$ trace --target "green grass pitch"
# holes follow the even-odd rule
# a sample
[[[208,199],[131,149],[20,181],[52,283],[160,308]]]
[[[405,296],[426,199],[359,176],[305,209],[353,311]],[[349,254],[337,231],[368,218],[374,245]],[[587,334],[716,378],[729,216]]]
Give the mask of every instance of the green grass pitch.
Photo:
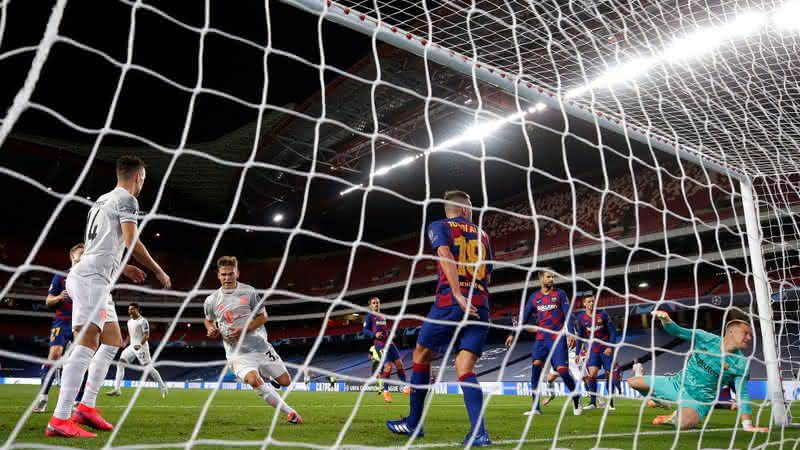
[[[579,449],[605,448],[636,449],[793,448],[800,440],[800,430],[787,430],[755,435],[739,431],[733,435],[734,413],[716,409],[703,432],[697,430],[677,436],[670,428],[652,426],[649,420],[667,410],[645,408],[639,421],[641,402],[628,400],[618,402],[616,411],[610,412],[603,423],[603,410],[585,411],[581,417],[573,417],[570,408],[559,422],[563,397],[545,408],[545,416],[535,417],[525,435],[526,418],[522,414],[531,405],[528,397],[494,396],[488,405],[486,423],[496,448],[546,448]],[[87,448],[158,445],[162,448],[182,448],[190,438],[210,390],[173,390],[166,399],[161,399],[156,389],[144,389],[113,442],[108,442],[110,434],[102,431],[95,439],[75,440],[45,438],[44,429],[57,399],[57,388],[50,393],[49,413],[31,415],[14,441],[16,448],[28,448],[24,444],[64,446]],[[260,448],[267,437],[274,411],[250,391],[219,391],[213,401],[197,437],[199,448],[230,448],[234,441],[243,441],[241,448]],[[270,448],[304,448],[297,443],[331,447],[335,444],[357,400],[357,393],[327,393],[293,392],[286,399],[304,416],[305,424],[289,425],[281,415],[271,436]],[[395,394],[393,403],[388,405],[372,391],[364,394],[355,418],[340,443],[344,447],[369,446],[379,448],[406,445],[405,438],[390,434],[385,426],[385,420],[400,417],[408,413],[408,396]],[[414,447],[459,448],[468,428],[466,412],[461,397],[454,395],[435,395],[425,425],[426,437],[416,440]],[[0,447],[7,443],[9,435],[36,392],[36,386],[0,386]],[[98,404],[107,419],[116,424],[135,390],[128,387],[121,397],[106,397],[102,391]]]

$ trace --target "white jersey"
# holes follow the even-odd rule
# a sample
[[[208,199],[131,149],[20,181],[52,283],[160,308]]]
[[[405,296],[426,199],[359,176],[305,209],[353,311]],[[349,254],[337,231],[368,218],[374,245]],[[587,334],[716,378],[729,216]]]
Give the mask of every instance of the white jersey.
[[[237,339],[228,338],[229,330],[234,327],[244,328],[250,318],[256,315],[265,313],[265,307],[259,305],[260,301],[254,288],[250,286],[240,282],[235,289],[227,290],[220,288],[206,298],[204,305],[205,318],[215,322],[220,331],[228,358],[233,357],[233,352],[237,344]],[[255,330],[245,333],[238,354],[257,353],[266,353],[270,348],[265,327],[261,326]]]
[[[138,319],[128,319],[127,324],[128,332],[130,340],[130,344],[132,346],[141,344],[145,334],[149,332],[149,323],[144,317],[140,315]],[[148,345],[148,342],[144,342],[143,345]]]
[[[138,213],[138,200],[123,188],[117,187],[98,199],[89,211],[84,239],[85,249],[80,261],[73,269],[79,277],[89,277],[98,276],[109,282],[118,269],[124,253],[125,245],[121,224],[128,222],[136,222]]]
[[[632,368],[633,374],[634,376],[639,377],[644,376],[644,369],[642,364],[640,363],[635,363]]]

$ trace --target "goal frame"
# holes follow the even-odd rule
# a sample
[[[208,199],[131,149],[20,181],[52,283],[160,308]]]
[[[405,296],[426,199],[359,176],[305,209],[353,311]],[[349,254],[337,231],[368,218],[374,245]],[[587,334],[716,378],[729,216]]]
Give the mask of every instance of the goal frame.
[[[280,0],[284,3],[308,12],[406,51],[494,86],[511,94],[517,99],[543,104],[572,116],[598,125],[608,130],[656,149],[728,176],[739,182],[749,253],[749,262],[752,275],[761,333],[764,361],[767,371],[767,397],[772,407],[771,419],[774,426],[783,427],[790,425],[782,387],[775,335],[775,326],[770,298],[770,288],[762,251],[762,233],[752,176],[745,169],[732,166],[694,147],[627,120],[625,116],[617,116],[594,110],[593,101],[588,104],[561,97],[547,88],[538,85],[523,73],[511,73],[449,49],[418,35],[408,32],[363,13],[329,0]]]

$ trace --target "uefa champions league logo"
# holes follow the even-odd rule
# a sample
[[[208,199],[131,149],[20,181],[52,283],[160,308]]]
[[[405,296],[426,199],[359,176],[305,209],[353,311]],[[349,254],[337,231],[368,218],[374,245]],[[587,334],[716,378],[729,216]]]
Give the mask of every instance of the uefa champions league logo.
[[[717,306],[721,305],[722,301],[722,297],[720,296],[713,296],[711,300],[711,303],[716,306]]]

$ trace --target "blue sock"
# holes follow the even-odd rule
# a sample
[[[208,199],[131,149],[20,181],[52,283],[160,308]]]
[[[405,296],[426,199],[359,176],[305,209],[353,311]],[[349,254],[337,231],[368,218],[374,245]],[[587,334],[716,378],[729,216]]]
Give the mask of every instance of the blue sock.
[[[55,378],[55,371],[49,379],[50,380],[46,379],[48,374],[51,368],[51,364],[43,364],[40,369],[41,384],[45,386],[43,393],[43,395],[47,396]]]
[[[534,364],[532,365],[531,380],[531,387],[533,391],[533,400],[535,405],[537,409],[541,410],[541,406],[536,400],[539,388],[540,379],[541,377],[542,367]]]
[[[588,384],[588,388],[590,396],[590,404],[596,406],[597,390],[598,385],[596,377],[590,377],[589,380]]]
[[[579,404],[580,400],[580,396],[576,389],[576,385],[575,381],[569,372],[568,368],[564,367],[559,367],[557,370],[565,385],[572,395],[573,405],[577,408]]]
[[[421,417],[428,389],[427,387],[419,387],[420,385],[424,386],[428,386],[430,382],[430,364],[420,364],[414,363],[412,370],[411,381],[412,387],[410,397],[410,412],[407,421],[408,425],[415,427],[419,424]]]
[[[471,426],[470,430],[470,434],[475,433],[476,436],[485,433],[485,423],[481,419],[479,424],[478,422],[482,406],[483,396],[481,388],[476,386],[461,385],[465,404],[470,421]],[[463,375],[458,380],[463,383],[479,384],[475,373],[470,372]]]

